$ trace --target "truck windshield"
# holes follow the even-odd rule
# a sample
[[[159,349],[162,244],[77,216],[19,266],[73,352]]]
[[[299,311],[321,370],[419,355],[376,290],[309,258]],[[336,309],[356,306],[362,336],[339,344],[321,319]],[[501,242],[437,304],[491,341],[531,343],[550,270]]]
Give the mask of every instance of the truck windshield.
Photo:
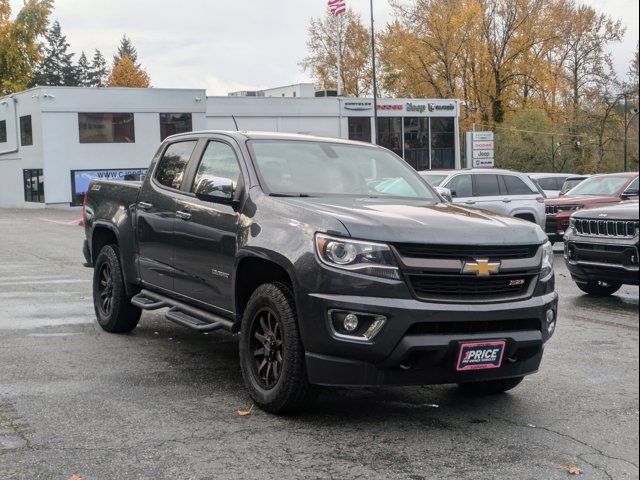
[[[391,153],[375,147],[313,141],[287,140],[251,140],[248,144],[262,180],[270,194],[300,196],[336,196],[406,197],[438,202],[437,196],[408,164]]]
[[[619,177],[601,176],[599,177],[593,177],[585,180],[568,192],[567,195],[591,195],[614,196],[627,183],[629,179],[624,177]]]

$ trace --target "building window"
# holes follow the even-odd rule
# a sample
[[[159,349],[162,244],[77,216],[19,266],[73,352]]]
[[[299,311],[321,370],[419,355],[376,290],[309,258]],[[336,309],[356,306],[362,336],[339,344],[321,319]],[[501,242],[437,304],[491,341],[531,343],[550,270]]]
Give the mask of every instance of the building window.
[[[402,158],[403,155],[402,117],[378,117],[377,126],[377,144],[390,150]]]
[[[0,143],[4,143],[7,142],[7,133],[6,120],[0,120]]]
[[[33,145],[32,124],[32,120],[30,115],[20,117],[20,130],[21,146],[29,146]]]
[[[455,169],[455,135],[454,118],[431,118],[431,169]]]
[[[372,135],[371,134],[371,117],[348,117],[348,123],[349,139],[352,140],[367,142],[371,142]]]
[[[163,140],[170,136],[175,134],[191,132],[192,130],[192,113],[160,113],[160,120],[161,140]]]
[[[135,143],[135,126],[133,113],[78,113],[80,143]]]
[[[429,118],[423,117],[406,117],[404,120],[404,159],[418,171],[430,169],[429,148]]]
[[[23,169],[24,187],[24,197],[26,202],[34,202],[43,203],[45,202],[44,191],[44,186],[43,169]]]

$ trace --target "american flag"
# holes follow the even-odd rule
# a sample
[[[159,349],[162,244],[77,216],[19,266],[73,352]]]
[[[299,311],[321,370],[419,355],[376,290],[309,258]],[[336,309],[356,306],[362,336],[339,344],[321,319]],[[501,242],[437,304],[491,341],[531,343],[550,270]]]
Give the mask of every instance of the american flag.
[[[344,14],[346,11],[346,1],[344,0],[329,0],[328,3],[329,9],[329,13],[333,15],[337,15]]]

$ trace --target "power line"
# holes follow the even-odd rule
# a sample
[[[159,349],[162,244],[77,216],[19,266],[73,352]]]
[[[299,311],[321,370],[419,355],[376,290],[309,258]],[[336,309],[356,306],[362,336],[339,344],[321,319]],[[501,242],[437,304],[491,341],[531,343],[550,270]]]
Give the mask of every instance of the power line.
[[[537,131],[521,129],[510,127],[503,127],[487,124],[481,124],[481,123],[477,125],[491,129],[497,130],[497,129],[501,130],[524,133],[528,133],[544,135],[553,136],[563,136],[575,138],[583,138],[590,139],[594,137],[586,134],[576,134],[555,132]],[[608,140],[617,140],[621,141],[624,139],[620,137],[607,137]],[[631,137],[627,140],[632,141],[638,141],[638,137]]]

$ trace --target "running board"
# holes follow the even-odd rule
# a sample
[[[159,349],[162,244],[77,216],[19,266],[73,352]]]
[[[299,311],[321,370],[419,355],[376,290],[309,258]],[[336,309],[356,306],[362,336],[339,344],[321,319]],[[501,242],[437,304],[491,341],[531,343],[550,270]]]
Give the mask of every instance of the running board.
[[[144,289],[131,299],[131,303],[135,306],[144,310],[154,310],[162,308],[169,308],[166,314],[167,319],[177,324],[202,332],[207,332],[222,329],[234,332],[234,322],[230,320],[215,314],[192,306],[158,293]]]

